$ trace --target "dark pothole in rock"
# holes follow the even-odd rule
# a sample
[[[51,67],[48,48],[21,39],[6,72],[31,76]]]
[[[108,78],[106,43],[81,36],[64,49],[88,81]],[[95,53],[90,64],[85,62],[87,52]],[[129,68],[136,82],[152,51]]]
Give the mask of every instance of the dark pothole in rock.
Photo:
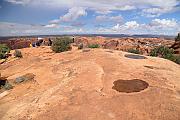
[[[105,52],[111,53],[115,53],[113,51],[109,50]]]
[[[130,93],[135,92],[139,92],[147,88],[148,88],[149,84],[146,82],[142,80],[136,79],[132,79],[134,80],[118,80],[113,82],[114,86],[111,88],[119,92]]]
[[[125,57],[133,59],[148,59],[146,57],[139,55],[127,54],[125,54]]]
[[[153,66],[143,66],[150,69],[155,69],[155,67]]]

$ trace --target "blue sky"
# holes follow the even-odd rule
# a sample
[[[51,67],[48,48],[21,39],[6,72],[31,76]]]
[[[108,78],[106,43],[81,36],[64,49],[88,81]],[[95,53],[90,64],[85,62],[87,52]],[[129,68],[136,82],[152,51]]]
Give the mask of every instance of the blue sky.
[[[97,33],[104,34],[155,34],[172,35],[176,35],[180,30],[180,1],[178,0],[119,0],[0,0],[0,36],[32,35],[37,35],[70,34],[99,34]]]

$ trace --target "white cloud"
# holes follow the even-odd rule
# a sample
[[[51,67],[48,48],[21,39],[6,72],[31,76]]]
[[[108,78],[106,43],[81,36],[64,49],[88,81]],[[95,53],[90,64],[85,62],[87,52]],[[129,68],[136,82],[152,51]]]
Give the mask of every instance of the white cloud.
[[[60,27],[56,24],[42,25],[34,25],[24,24],[14,23],[4,22],[0,22],[0,36],[18,36],[27,35],[25,36],[30,35],[44,35],[42,34],[47,35],[59,34],[72,33],[80,33],[85,31],[81,28],[77,28],[72,26],[68,26],[62,25]]]
[[[112,30],[117,31],[125,30],[134,29],[138,28],[140,25],[135,21],[128,21],[130,22],[126,22],[126,23],[122,25],[118,24],[113,27]]]
[[[154,17],[154,16],[158,16],[162,14],[176,10],[180,10],[179,9],[175,9],[180,2],[179,0],[165,0],[167,1],[161,0],[4,0],[14,4],[24,4],[34,6],[50,8],[64,8],[69,9],[73,7],[81,7],[89,9],[87,10],[92,10],[96,11],[96,13],[106,14],[110,13],[114,11],[123,11],[137,9],[143,10],[142,13],[144,15],[148,15]]]
[[[126,6],[121,6],[120,5],[119,10],[122,10],[123,11],[136,9],[136,7],[134,6],[128,5],[124,5]]]
[[[60,21],[60,19],[55,19],[53,20],[52,20],[48,23],[54,24],[58,24]]]
[[[81,22],[74,22],[70,25],[76,27],[81,27],[85,26],[85,23]]]
[[[70,9],[69,8],[69,12],[63,16],[61,18],[60,16],[60,21],[67,22],[75,21],[77,19],[82,16],[86,16],[87,14],[87,13],[84,8],[80,7],[74,7]]]
[[[165,13],[173,12],[175,9],[175,8],[170,7],[168,8],[150,8],[144,9],[142,10],[142,14],[143,16],[152,17],[157,17]]]
[[[114,16],[101,15],[97,16],[96,17],[96,22],[111,22],[122,23],[124,19],[123,18],[121,15],[115,16]]]
[[[139,25],[136,21],[129,21],[131,22],[126,22],[125,25],[126,28],[129,29],[134,29],[140,26]]]
[[[5,0],[5,1],[15,4],[20,4],[24,5],[29,3],[33,0]]]
[[[150,23],[150,26],[154,27],[155,25],[155,27],[166,28],[172,28],[178,26],[177,23],[178,22],[174,19],[169,20],[171,19],[155,19],[151,21],[153,22]]]
[[[176,20],[172,19],[155,19],[150,22],[151,23],[143,24],[137,23],[137,21],[129,21],[123,24],[118,24],[112,27],[99,27],[96,29],[85,29],[87,28],[82,29],[81,27],[76,27],[72,26],[62,25],[59,27],[54,27],[57,26],[53,24],[45,25],[31,25],[14,23],[2,22],[0,22],[0,36],[6,36],[29,35],[36,35],[43,34],[47,35],[71,33],[103,33],[103,34],[107,33],[112,34],[112,33],[125,34],[157,34],[174,35],[180,31],[180,25]]]
[[[48,22],[52,24],[57,24],[61,22],[73,22],[77,20],[79,18],[83,16],[86,16],[87,15],[87,11],[86,13],[85,8],[79,7],[74,7],[70,9],[69,9],[68,13],[64,15],[59,17],[59,19],[55,19]]]
[[[150,23],[144,24],[140,24],[135,21],[131,21],[127,22],[126,23],[122,25],[118,24],[114,26],[110,29],[109,28],[109,33],[116,32],[116,33],[131,34],[161,34],[170,35],[174,35],[180,31],[180,23],[179,23],[174,19],[156,19],[152,20]],[[101,33],[103,31],[102,27],[101,29]],[[104,31],[107,32],[106,27]]]
[[[13,36],[18,35],[22,35],[37,34],[42,33],[46,31],[45,27],[42,25],[34,25],[24,24],[14,23],[4,22],[0,22],[0,36],[4,36],[15,35]]]
[[[100,8],[96,9],[91,9],[96,11],[96,13],[101,14],[107,14],[112,13],[112,11],[108,9],[104,8]]]
[[[47,25],[43,26],[46,28],[58,28],[60,26],[57,24],[49,24]]]
[[[117,30],[121,29],[122,25],[121,27],[120,24],[118,24],[112,27],[114,28],[111,28],[115,31],[119,31]]]

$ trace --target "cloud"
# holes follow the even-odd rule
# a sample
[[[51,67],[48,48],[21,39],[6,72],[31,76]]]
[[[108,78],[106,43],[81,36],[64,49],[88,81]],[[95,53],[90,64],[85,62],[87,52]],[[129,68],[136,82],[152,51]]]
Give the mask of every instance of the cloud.
[[[46,28],[58,28],[60,26],[57,24],[49,24],[47,25],[43,26]]]
[[[49,22],[49,23],[54,24],[58,24],[60,21],[60,19],[55,19],[50,21]]]
[[[74,7],[70,9],[69,9],[67,14],[64,15],[59,17],[59,19],[55,19],[48,22],[52,24],[57,24],[63,22],[73,22],[77,20],[79,18],[83,16],[86,16],[87,15],[87,11],[86,13],[85,8],[79,7]]]
[[[180,31],[179,27],[180,29],[180,24],[174,19],[153,19],[150,23],[144,24],[140,24],[135,21],[129,21],[123,24],[124,25],[117,24],[110,29],[108,28],[109,29],[109,33],[113,33],[113,32],[117,33],[130,34],[158,34],[173,35],[179,32]],[[107,31],[106,27],[104,31],[107,32]],[[103,32],[103,30],[101,27],[101,32]]]
[[[70,25],[76,27],[82,27],[86,25],[85,23],[81,22],[74,22]]]
[[[135,21],[129,21],[131,22],[126,22],[125,25],[126,28],[129,29],[134,29],[139,27],[139,24]]]
[[[126,22],[126,23],[122,25],[118,24],[113,27],[112,30],[116,31],[123,30],[135,29],[139,27],[140,25],[135,21],[130,21]]]
[[[61,18],[60,16],[60,21],[67,22],[75,21],[77,19],[82,16],[86,16],[87,14],[87,13],[84,8],[80,7],[74,7],[70,9],[69,8],[69,12],[63,16]]]
[[[96,22],[109,22],[122,23],[124,19],[123,18],[121,15],[115,16],[114,16],[101,15],[97,16],[96,16],[95,20],[96,18]]]
[[[117,9],[124,11],[136,9],[136,7],[134,6],[128,5],[124,5],[126,6],[121,6]],[[118,6],[117,5],[117,7],[118,7]]]
[[[42,33],[46,31],[45,27],[42,25],[36,25],[24,24],[14,23],[4,22],[0,22],[0,36],[10,36],[8,35],[12,36],[23,35],[38,34]]]
[[[29,3],[33,0],[5,0],[3,1],[9,2],[13,4],[19,4],[24,5]]]
[[[142,15],[152,16],[151,17],[159,16],[162,14],[171,12],[175,10],[176,11],[180,9],[177,9],[177,8],[180,3],[180,1],[178,0],[165,0],[167,1],[161,0],[4,0],[13,4],[20,4],[24,5],[24,4],[32,6],[44,7],[49,8],[55,9],[56,8],[64,8],[69,9],[75,7],[80,7],[85,8],[88,10],[92,10],[100,14],[107,14],[111,13],[115,11],[122,11],[133,10],[135,9],[142,10]]]
[[[152,17],[158,17],[163,14],[175,11],[175,8],[170,7],[168,8],[152,8],[144,9],[142,10],[142,14],[143,16]]]
[[[66,34],[77,33],[84,33],[85,31],[81,28],[77,28],[72,26],[68,26],[62,25],[59,27],[60,26],[56,24],[42,25],[36,25],[24,24],[14,23],[4,22],[0,22],[0,36],[18,36],[27,35],[25,36],[30,35],[48,35],[59,34],[63,34],[68,33]]]
[[[153,20],[152,21],[149,25],[152,27],[156,27],[165,28],[172,28],[178,26],[177,23],[178,22],[174,19],[169,20],[171,19],[155,19]]]

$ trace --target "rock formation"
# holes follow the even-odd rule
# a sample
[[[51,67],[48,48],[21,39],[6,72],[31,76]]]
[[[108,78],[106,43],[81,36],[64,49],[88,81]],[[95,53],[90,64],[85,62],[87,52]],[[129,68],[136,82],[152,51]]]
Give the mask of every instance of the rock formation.
[[[13,58],[9,61],[0,65],[0,72],[4,76],[8,76],[7,80],[12,83],[17,78],[27,74],[28,73],[32,73],[33,77],[33,81],[31,80],[19,84],[15,84],[13,89],[0,93],[0,120],[25,120],[29,119],[34,120],[56,120],[54,119],[63,120],[180,120],[180,66],[170,61],[165,59],[146,56],[134,56],[128,57],[129,53],[116,50],[100,49],[102,48],[95,49],[91,49],[85,52],[83,50],[73,49],[71,51],[60,53],[53,53],[50,47],[44,47],[20,49],[23,54],[23,58],[19,59]]]
[[[180,55],[180,41],[177,41],[170,47],[174,49],[174,53],[178,55]]]

